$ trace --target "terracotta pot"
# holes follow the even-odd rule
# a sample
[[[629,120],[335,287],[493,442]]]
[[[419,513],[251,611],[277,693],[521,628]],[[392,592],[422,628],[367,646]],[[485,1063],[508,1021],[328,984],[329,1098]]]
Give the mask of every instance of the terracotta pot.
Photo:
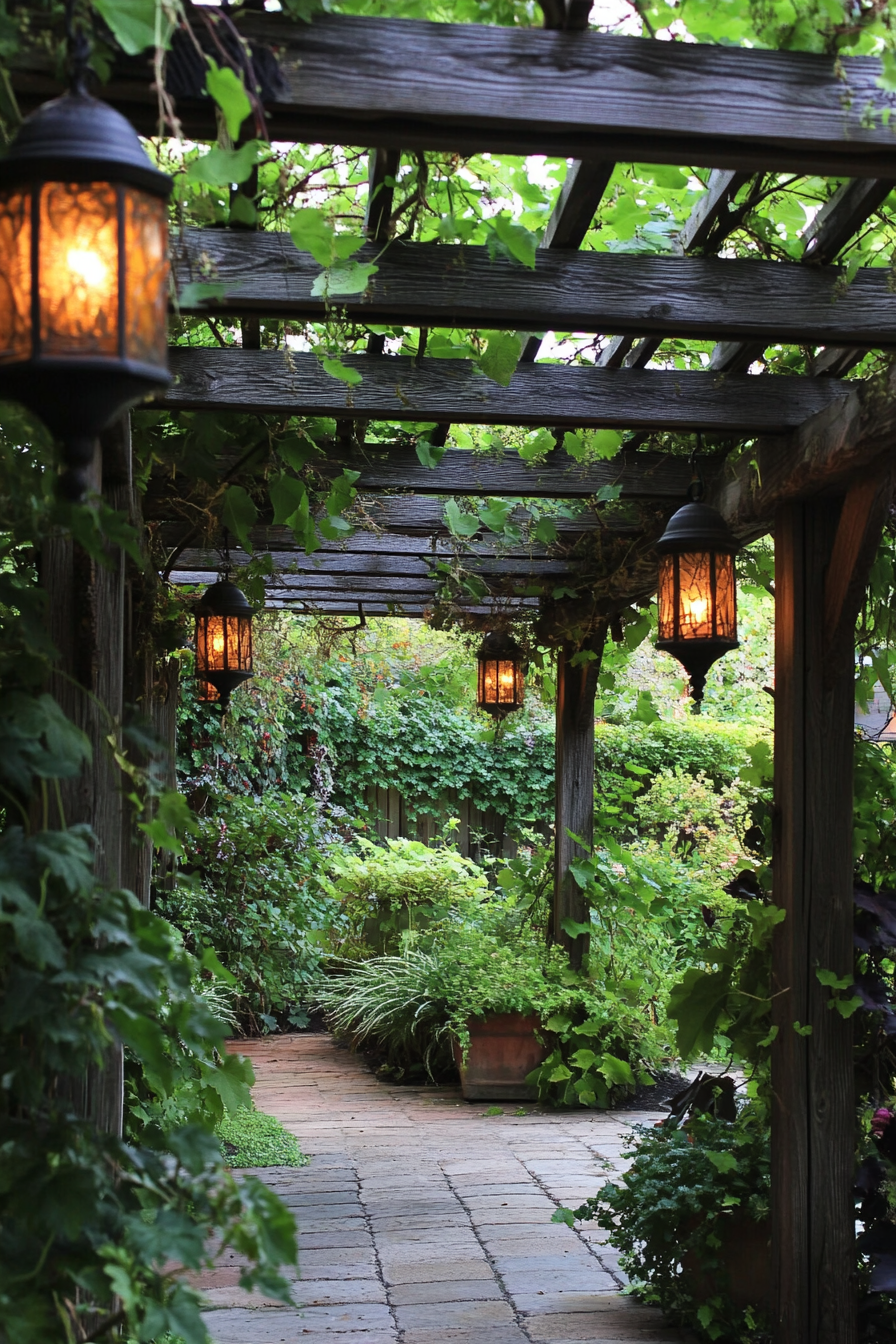
[[[740,1212],[720,1220],[719,1234],[722,1242],[718,1257],[727,1270],[730,1286],[730,1296],[736,1307],[754,1306],[769,1309],[771,1302],[771,1284],[772,1272],[770,1242],[770,1219],[757,1222],[744,1213]],[[689,1252],[681,1259],[684,1273],[691,1283],[694,1295],[699,1299],[710,1297],[720,1290],[716,1278],[701,1267],[694,1254]]]
[[[470,1046],[465,1063],[459,1042],[454,1042],[454,1056],[460,1073],[463,1097],[469,1100],[532,1100],[537,1098],[537,1089],[525,1082],[526,1076],[546,1059],[549,1050],[537,1041],[534,1033],[539,1024],[538,1016],[519,1013],[494,1014],[486,1019],[469,1018]]]

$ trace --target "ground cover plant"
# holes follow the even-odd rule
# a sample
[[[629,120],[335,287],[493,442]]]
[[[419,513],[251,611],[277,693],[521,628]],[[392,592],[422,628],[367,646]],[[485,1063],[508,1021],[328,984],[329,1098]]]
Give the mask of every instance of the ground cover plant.
[[[235,1168],[257,1168],[275,1166],[300,1167],[307,1165],[310,1159],[302,1153],[297,1139],[273,1116],[260,1112],[253,1107],[243,1107],[224,1116],[217,1124],[216,1131],[229,1166]]]

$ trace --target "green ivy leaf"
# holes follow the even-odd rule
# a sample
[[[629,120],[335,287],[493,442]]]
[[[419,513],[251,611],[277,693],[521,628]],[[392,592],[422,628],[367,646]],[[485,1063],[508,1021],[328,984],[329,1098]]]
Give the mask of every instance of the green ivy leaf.
[[[156,44],[156,0],[92,0],[93,6],[111,30],[116,42],[127,55],[137,55]],[[160,35],[163,46],[168,47],[173,29],[162,8]]]
[[[346,365],[340,359],[329,357],[323,357],[320,362],[324,370],[328,375],[349,385],[354,386],[362,382],[362,376],[360,372]]]
[[[539,520],[534,530],[535,539],[543,544],[550,545],[558,540],[558,533],[556,525],[552,518],[546,517]]]
[[[717,1152],[706,1150],[706,1156],[709,1162],[722,1174],[739,1170],[739,1164],[737,1159],[731,1152]]]
[[[233,141],[237,139],[243,122],[251,113],[252,106],[241,78],[231,67],[220,67],[209,57],[210,67],[206,75],[206,89],[223,113],[228,133]]]
[[[509,255],[530,269],[535,269],[538,240],[536,235],[512,219],[510,215],[502,214],[493,218],[490,223],[495,236],[502,247]]]
[[[336,296],[360,294],[368,288],[371,278],[380,268],[374,263],[363,263],[351,261],[346,265],[340,265],[324,271],[314,279],[311,291],[311,295],[328,299]]]
[[[245,182],[250,176],[266,146],[260,140],[252,140],[236,149],[232,149],[216,146],[203,155],[192,160],[188,165],[186,175],[188,181],[221,188]]]
[[[284,524],[301,506],[308,494],[302,481],[285,473],[282,473],[270,481],[269,492],[274,511],[273,523],[278,526]]]
[[[488,378],[502,386],[509,386],[519,360],[523,344],[521,336],[517,333],[499,332],[484,333],[487,340],[486,348],[478,362],[482,371]]]
[[[460,537],[472,537],[479,530],[480,524],[479,518],[469,513],[462,513],[455,499],[449,499],[445,506],[444,515],[445,521],[452,535]]]
[[[244,488],[237,485],[227,487],[224,499],[222,518],[225,527],[233,533],[244,550],[251,551],[250,531],[257,521],[258,514],[256,506]]]
[[[431,469],[437,468],[447,450],[447,445],[435,445],[424,438],[416,440],[415,448],[418,459],[424,467]]]

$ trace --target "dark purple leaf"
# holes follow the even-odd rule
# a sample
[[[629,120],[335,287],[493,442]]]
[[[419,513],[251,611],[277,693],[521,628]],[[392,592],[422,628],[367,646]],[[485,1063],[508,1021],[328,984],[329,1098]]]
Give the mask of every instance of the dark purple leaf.
[[[896,1292],[896,1252],[886,1255],[874,1257],[870,1286],[871,1292]]]

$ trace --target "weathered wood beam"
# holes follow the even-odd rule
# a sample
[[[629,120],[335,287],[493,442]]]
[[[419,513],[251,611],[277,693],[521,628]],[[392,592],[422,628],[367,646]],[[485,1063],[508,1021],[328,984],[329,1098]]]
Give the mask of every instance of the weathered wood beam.
[[[885,268],[861,269],[845,290],[840,270],[755,260],[583,253],[568,250],[576,233],[568,231],[568,245],[539,249],[531,272],[509,261],[490,257],[487,247],[394,243],[384,252],[372,243],[356,254],[361,261],[377,258],[378,270],[364,294],[340,298],[339,305],[353,320],[428,326],[465,326],[527,330],[609,331],[648,337],[683,336],[816,344],[832,343],[896,348],[891,315],[893,298]],[[173,250],[174,273],[179,289],[209,269],[225,289],[222,298],[183,310],[325,320],[327,303],[310,291],[322,268],[283,233],[188,229]]]
[[[877,83],[881,68],[878,58],[841,58],[836,67],[828,55],[642,40],[601,34],[323,15],[304,25],[279,14],[246,14],[239,23],[247,37],[276,49],[280,90],[267,101],[271,130],[277,140],[531,154],[861,177],[895,177],[892,130],[880,114],[888,99]],[[150,64],[138,57],[118,64],[103,93],[145,133],[155,134],[157,111]],[[53,54],[33,51],[16,58],[11,71],[13,87],[25,106],[59,88]],[[214,106],[208,97],[180,98],[177,108],[188,136],[215,138]],[[401,78],[396,78],[396,55],[401,52]]]
[[[714,169],[710,175],[706,193],[699,199],[679,235],[679,242],[684,252],[707,250],[715,252],[730,230],[728,220],[731,204],[742,186],[750,180],[752,173],[720,169]]]
[[[864,383],[842,384],[846,395],[800,427],[786,443],[761,439],[747,449],[737,464],[722,473],[711,498],[737,533],[748,538],[772,529],[775,509],[790,502],[846,489],[851,479],[879,460],[893,458],[896,442],[896,370]],[[755,379],[765,385],[775,379]]]
[[[804,249],[802,260],[813,265],[826,265],[832,262],[889,195],[896,182],[891,178],[886,180],[874,179],[855,179],[843,183],[824,205],[802,234]]]
[[[473,364],[464,361],[377,356],[345,356],[343,362],[361,374],[362,382],[350,387],[326,373],[314,355],[287,352],[174,348],[169,353],[174,386],[152,404],[174,410],[181,409],[296,414],[391,420],[448,420],[456,423],[665,428],[782,433],[844,395],[836,380],[787,377],[760,379],[747,376],[717,377],[709,373],[606,369],[539,364],[520,365],[506,389],[486,378]]]
[[[823,273],[833,276],[840,274],[829,265],[870,215],[890,193],[894,184],[892,180],[860,179],[844,182],[822,208],[803,234],[804,246],[803,263],[828,268]],[[739,343],[726,340],[719,343],[711,355],[709,367],[720,372],[746,372],[752,363],[763,358],[766,346],[772,342],[750,341]],[[847,363],[839,349],[830,356],[832,363]],[[822,342],[795,342],[805,344],[834,344],[837,338],[826,339]],[[874,348],[877,343],[873,340],[863,348]],[[813,368],[813,373],[821,373],[823,369]],[[836,293],[832,291],[832,302],[836,301]]]
[[[423,542],[415,554],[318,551],[307,556],[303,551],[275,550],[260,539],[256,551],[270,554],[279,576],[295,576],[297,582],[305,575],[337,575],[360,579],[373,578],[387,580],[393,577],[427,577],[434,565],[440,561],[452,565],[459,560],[465,570],[482,576],[504,578],[522,582],[544,578],[557,579],[574,574],[577,563],[576,557],[562,558],[487,556],[462,553],[460,557],[444,546],[435,551]],[[177,562],[177,571],[201,572],[206,575],[221,569],[219,552],[191,548],[183,551]],[[250,561],[248,556],[231,552],[234,573]]]
[[[498,457],[453,449],[444,454],[436,470],[422,466],[413,447],[395,445],[378,455],[370,444],[363,452],[324,461],[312,460],[311,465],[326,475],[339,475],[348,467],[361,473],[355,483],[357,489],[365,492],[402,490],[413,493],[472,497],[493,495],[555,498],[589,498],[606,486],[621,486],[622,499],[675,500],[683,497],[692,474],[686,459],[655,453],[622,454],[610,460],[581,465],[562,450],[554,450],[538,463],[528,463],[512,452]]]
[[[288,598],[273,596],[265,601],[265,609],[288,610],[311,616],[358,616],[362,611],[365,616],[396,616],[422,619],[428,616],[438,604],[434,601],[421,602],[416,599],[403,600],[397,599],[393,602],[369,600],[362,595],[356,600],[347,596],[336,599],[316,598],[306,601],[300,598]],[[466,615],[491,617],[498,613],[537,616],[539,607],[538,599],[500,597],[491,602],[461,602],[451,604],[461,607]]]

